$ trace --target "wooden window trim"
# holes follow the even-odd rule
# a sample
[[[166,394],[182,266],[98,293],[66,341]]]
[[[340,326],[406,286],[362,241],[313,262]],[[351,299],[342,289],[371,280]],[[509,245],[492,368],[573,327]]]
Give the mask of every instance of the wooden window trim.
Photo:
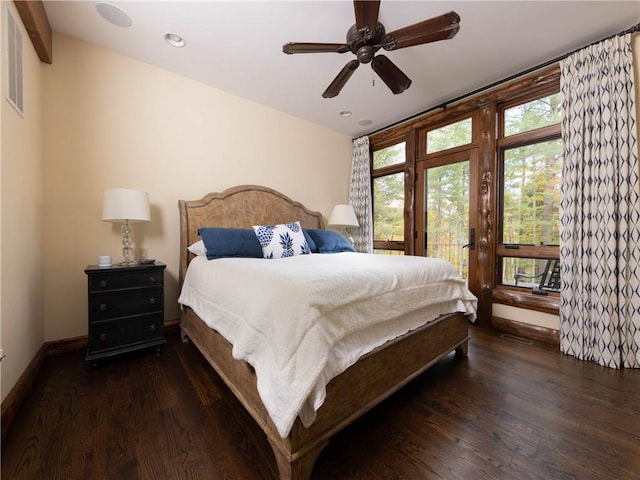
[[[537,295],[532,293],[531,289],[527,289],[522,287],[506,287],[501,285],[493,290],[493,302],[531,310],[539,311],[545,313],[558,315],[560,306],[560,294],[556,292],[550,292],[546,295]]]
[[[554,124],[525,132],[511,135],[510,136],[501,138],[497,141],[499,150],[504,150],[530,144],[535,143],[539,143],[560,138],[561,138],[561,128],[560,124]]]
[[[498,243],[496,246],[496,255],[499,257],[535,258],[540,259],[555,259],[559,258],[559,247],[554,245],[534,245],[520,244],[513,247],[506,246],[507,244]]]

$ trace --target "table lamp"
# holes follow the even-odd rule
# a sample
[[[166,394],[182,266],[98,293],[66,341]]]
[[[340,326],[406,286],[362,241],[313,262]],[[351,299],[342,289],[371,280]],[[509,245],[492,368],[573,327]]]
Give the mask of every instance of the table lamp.
[[[329,227],[330,226],[344,227],[344,232],[348,235],[347,227],[358,227],[359,224],[352,206],[347,204],[339,204],[334,206],[334,207],[328,222]],[[349,241],[353,244],[354,242],[352,237],[349,237]]]
[[[104,191],[102,220],[107,222],[116,223],[122,223],[122,232],[123,236],[122,243],[123,247],[122,252],[123,256],[122,265],[131,265],[136,263],[133,254],[133,245],[132,228],[131,223],[150,221],[150,211],[148,193],[137,190],[120,188],[112,188]]]

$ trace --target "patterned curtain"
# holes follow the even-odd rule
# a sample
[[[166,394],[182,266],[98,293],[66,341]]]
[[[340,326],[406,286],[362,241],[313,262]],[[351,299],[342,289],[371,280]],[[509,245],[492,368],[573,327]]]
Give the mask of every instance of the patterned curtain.
[[[370,168],[369,138],[366,135],[353,141],[354,149],[353,147],[352,167],[350,179],[349,202],[353,207],[360,226],[356,228],[350,227],[349,230],[353,237],[355,250],[363,253],[373,253],[372,207]]]
[[[613,368],[640,368],[640,191],[636,113],[630,35],[626,34],[608,39],[577,52],[561,62],[561,90],[563,97],[562,133],[564,146],[564,162],[561,186],[560,216],[561,226],[560,248],[561,270],[560,347],[563,352]]]

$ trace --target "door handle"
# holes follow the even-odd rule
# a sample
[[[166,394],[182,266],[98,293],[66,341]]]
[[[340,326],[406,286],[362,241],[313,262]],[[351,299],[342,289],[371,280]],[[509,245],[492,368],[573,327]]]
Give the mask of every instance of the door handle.
[[[469,243],[466,244],[462,246],[463,250],[464,248],[468,248],[471,250],[475,250],[475,228],[471,228],[469,232]]]

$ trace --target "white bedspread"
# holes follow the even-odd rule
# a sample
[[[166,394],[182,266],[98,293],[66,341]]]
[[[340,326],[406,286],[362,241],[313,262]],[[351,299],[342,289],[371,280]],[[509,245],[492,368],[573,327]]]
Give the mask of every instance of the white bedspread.
[[[465,286],[452,265],[445,261],[422,257],[374,255],[347,252],[335,254],[311,254],[273,260],[246,258],[225,258],[208,261],[205,257],[196,257],[189,266],[178,302],[187,306],[232,344],[234,358],[246,361],[255,369],[259,394],[281,436],[287,436],[298,414],[305,426],[310,426],[325,398],[326,386],[329,381],[376,347],[446,313],[463,312],[475,319],[477,300]],[[421,309],[420,321],[408,313]]]

